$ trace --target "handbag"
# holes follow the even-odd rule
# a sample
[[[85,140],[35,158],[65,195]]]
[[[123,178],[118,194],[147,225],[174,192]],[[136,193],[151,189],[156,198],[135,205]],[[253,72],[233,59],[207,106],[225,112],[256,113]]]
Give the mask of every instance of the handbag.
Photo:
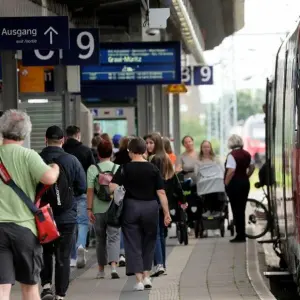
[[[49,243],[61,237],[54,219],[53,212],[51,206],[48,204],[40,208],[41,197],[50,186],[43,185],[37,194],[35,204],[14,181],[11,177],[3,163],[0,158],[0,177],[4,184],[5,184],[14,190],[14,191],[25,204],[34,216],[38,233],[38,238],[41,244]]]
[[[114,193],[114,197],[110,204],[110,205],[106,213],[106,216],[107,224],[112,227],[121,227],[121,218],[123,211],[123,202],[125,195],[126,191],[124,187],[123,186],[119,186],[115,189]],[[123,166],[121,170],[121,175],[123,176],[124,175],[124,171]]]

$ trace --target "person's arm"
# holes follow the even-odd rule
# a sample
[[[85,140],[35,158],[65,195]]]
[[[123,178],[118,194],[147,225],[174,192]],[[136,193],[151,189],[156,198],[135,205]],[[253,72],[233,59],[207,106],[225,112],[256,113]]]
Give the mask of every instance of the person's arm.
[[[78,196],[86,193],[87,189],[87,177],[83,168],[81,164],[78,159],[75,156],[73,157],[74,161],[74,169],[75,173],[73,185],[76,190],[76,191],[78,194]]]
[[[122,186],[123,185],[123,181],[122,170],[123,167],[119,167],[116,173],[115,173],[113,178],[112,179],[111,183],[109,185],[110,192],[113,193],[118,186]]]
[[[227,172],[225,178],[225,186],[229,186],[228,185],[232,179],[235,173],[236,166],[236,162],[234,158],[230,153],[227,158],[227,161],[226,166]]]
[[[247,171],[247,175],[249,179],[252,175],[255,169],[255,163],[252,159],[251,162]]]
[[[87,172],[87,207],[89,220],[93,223],[95,222],[95,217],[93,213],[93,206],[94,196],[95,180],[97,175],[97,171],[95,166],[90,166]]]
[[[164,220],[165,226],[167,226],[169,225],[171,221],[171,217],[170,217],[168,201],[164,187],[164,182],[162,178],[158,169],[157,168],[156,175],[156,192],[161,204],[162,209],[164,214]]]
[[[59,168],[57,164],[52,164],[49,166],[45,163],[38,153],[32,150],[28,157],[27,162],[30,173],[33,179],[34,179],[37,185],[40,182],[46,185],[51,185],[55,183],[56,182],[59,175]]]

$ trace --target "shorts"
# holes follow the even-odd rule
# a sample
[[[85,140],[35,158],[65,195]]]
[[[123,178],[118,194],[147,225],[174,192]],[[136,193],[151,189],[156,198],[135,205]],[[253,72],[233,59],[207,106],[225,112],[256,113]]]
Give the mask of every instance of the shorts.
[[[43,264],[42,255],[42,248],[37,238],[30,229],[11,223],[0,223],[0,264],[1,268],[0,277],[0,284],[14,284],[16,280],[22,284],[30,285],[34,285],[39,282],[41,269]]]

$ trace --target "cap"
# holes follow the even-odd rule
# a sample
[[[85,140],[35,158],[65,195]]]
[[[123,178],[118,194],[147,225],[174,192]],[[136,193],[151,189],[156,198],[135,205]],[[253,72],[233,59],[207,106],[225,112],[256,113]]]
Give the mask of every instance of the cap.
[[[60,140],[64,137],[64,134],[61,128],[55,125],[50,127],[49,127],[46,132],[46,137],[47,139]]]
[[[112,139],[112,140],[114,144],[118,144],[120,141],[122,137],[123,136],[119,134],[115,134]]]

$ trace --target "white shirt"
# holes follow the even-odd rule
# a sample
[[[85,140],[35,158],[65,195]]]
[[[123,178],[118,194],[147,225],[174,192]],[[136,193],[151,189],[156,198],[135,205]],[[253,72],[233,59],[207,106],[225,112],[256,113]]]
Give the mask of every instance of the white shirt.
[[[236,169],[236,161],[232,155],[233,154],[229,154],[227,158],[226,168],[235,169]],[[253,159],[251,159],[250,165],[254,165],[255,163]]]

